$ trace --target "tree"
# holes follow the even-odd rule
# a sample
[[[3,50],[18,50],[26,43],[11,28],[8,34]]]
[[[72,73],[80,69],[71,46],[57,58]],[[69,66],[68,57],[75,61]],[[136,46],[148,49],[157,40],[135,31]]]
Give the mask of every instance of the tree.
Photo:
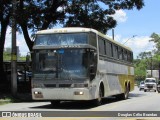
[[[152,51],[154,51],[153,62],[154,60],[153,65],[154,70],[155,69],[159,69],[160,59],[160,35],[156,33],[152,33],[151,36],[152,39],[150,41],[154,42],[155,44],[156,49]]]
[[[33,41],[29,34],[30,31],[33,35],[37,30],[41,30],[51,28],[57,25],[57,24],[61,24],[64,26],[73,26],[71,27],[78,26],[94,28],[101,32],[105,33],[110,29],[116,26],[116,22],[110,15],[114,14],[116,9],[117,10],[122,9],[127,9],[129,10],[134,8],[135,6],[138,10],[141,9],[144,5],[144,4],[143,0],[19,0],[18,2],[17,0],[16,20],[18,24],[17,29],[18,30],[23,33],[26,43],[29,48],[30,51],[32,51]],[[12,8],[11,0],[0,0],[0,21],[1,27],[0,25],[1,30],[0,45],[0,81],[3,74],[3,53],[5,38],[7,27],[10,23],[11,13]],[[106,6],[103,8],[98,4],[102,3]]]
[[[4,49],[3,55],[3,59],[6,61],[10,61],[11,59],[11,48],[8,48]]]
[[[150,58],[151,52],[142,52],[138,55],[137,59],[134,60],[135,79],[138,81],[144,80],[146,75],[146,71],[148,67],[150,69],[151,58],[150,60]]]
[[[110,15],[114,14],[115,10],[124,9],[133,9],[135,6],[138,10],[141,9],[144,5],[144,4],[143,0],[112,0],[108,1],[104,0],[20,0],[20,3],[18,4],[17,11],[17,20],[23,32],[24,36],[25,39],[30,51],[32,50],[33,42],[29,36],[29,35],[28,31],[31,30],[34,34],[37,30],[41,30],[51,28],[56,25],[58,24],[62,24],[64,26],[73,27],[78,26],[94,28],[101,32],[105,33],[110,29],[116,26],[116,22]],[[102,3],[105,5],[106,9],[102,8],[99,4]]]
[[[153,41],[155,44],[156,48],[155,53],[160,55],[160,35],[156,34],[157,33],[152,33],[151,38],[153,38],[149,41]]]
[[[142,76],[146,76],[146,72],[147,68],[149,70],[153,69],[151,70],[157,70],[159,69],[160,57],[160,36],[158,34],[154,33],[152,33],[151,36],[152,39],[150,41],[154,42],[156,47],[156,50],[151,51],[147,52],[142,52],[138,55],[137,60],[134,60],[135,70],[136,79],[137,77],[138,79],[144,77]],[[151,53],[155,52],[154,53],[154,54]]]
[[[135,74],[135,79],[138,80],[144,80],[144,79],[146,75],[146,64],[145,60],[134,60]]]
[[[150,58],[152,54],[150,50],[149,52],[141,52],[137,57],[137,58],[142,59],[146,59]]]
[[[7,28],[10,23],[11,11],[11,1],[9,0],[0,0],[0,17],[1,15],[0,20],[0,27],[1,31],[0,32],[1,32],[0,41],[0,80],[3,81],[5,80],[4,72],[3,67],[3,54],[5,39]]]
[[[141,52],[138,56],[139,60],[140,58],[142,63],[143,60],[145,64],[142,65],[146,68],[144,69],[156,69],[157,68],[156,65],[157,65],[156,62],[156,60],[157,62],[156,57],[154,53],[153,55],[151,51],[147,52]],[[142,70],[144,70],[143,68]]]
[[[111,15],[115,13],[114,9],[104,10],[99,6],[98,2],[95,2],[90,0],[84,1],[86,0],[79,1],[73,0],[68,6],[66,10],[68,13],[66,20],[66,24],[65,22],[64,26],[71,27],[85,27],[97,29],[97,30],[103,32],[101,33],[106,33],[107,31],[108,30],[116,26],[116,21],[111,16],[107,16],[107,15]]]
[[[66,10],[67,12],[68,13],[66,22],[64,26],[75,27],[81,27],[79,26],[93,28],[103,33],[105,33],[110,29],[116,26],[117,23],[116,22],[111,15],[115,14],[115,11],[121,9],[127,9],[129,10],[134,8],[132,7],[136,7],[138,10],[142,8],[144,4],[143,1],[143,0],[107,0],[73,0],[69,2]],[[100,2],[104,4],[104,7],[100,6]]]
[[[60,22],[64,20],[65,16],[65,14],[63,10],[58,10],[58,8],[64,8],[62,7],[66,6],[67,2],[66,0],[20,0],[20,3],[18,4],[17,11],[17,21],[20,26],[23,33],[25,39],[30,51],[32,50],[33,42],[29,35],[29,31],[30,29],[33,35],[37,30],[42,30],[50,28],[54,26]]]

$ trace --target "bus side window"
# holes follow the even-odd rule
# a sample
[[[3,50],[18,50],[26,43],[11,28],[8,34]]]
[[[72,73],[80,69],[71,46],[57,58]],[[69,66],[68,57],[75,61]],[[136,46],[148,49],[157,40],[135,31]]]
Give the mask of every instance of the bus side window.
[[[98,43],[99,45],[99,51],[100,55],[106,55],[106,47],[105,40],[103,40],[103,39],[99,37]]]
[[[122,60],[123,60],[123,50],[120,46],[118,50],[119,59]]]
[[[113,56],[116,60],[117,59],[119,58],[118,53],[118,46],[114,45],[113,46]]]
[[[128,58],[127,54],[127,51],[125,49],[123,52],[124,56],[124,60],[127,61],[127,56]]]
[[[97,45],[96,34],[91,32],[89,35],[89,44],[94,45],[92,46],[97,47]],[[99,38],[98,37],[98,39],[99,39]]]
[[[128,57],[128,62],[132,62],[131,59],[132,59],[131,56],[131,52],[129,52],[127,53]]]
[[[113,44],[107,41],[106,44],[107,56],[109,57],[113,57]]]

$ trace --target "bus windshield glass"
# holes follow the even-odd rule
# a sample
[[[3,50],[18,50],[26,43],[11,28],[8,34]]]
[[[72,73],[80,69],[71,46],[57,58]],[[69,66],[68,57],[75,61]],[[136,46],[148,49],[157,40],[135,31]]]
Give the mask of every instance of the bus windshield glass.
[[[35,45],[42,45],[40,46],[47,45],[57,46],[66,45],[72,45],[77,44],[75,45],[79,44],[81,45],[82,44],[87,44],[87,40],[88,36],[87,38],[88,34],[86,33],[70,33],[64,34],[60,33],[57,33],[53,34],[39,34],[36,36]]]
[[[35,58],[34,62],[40,64],[34,64],[34,74],[49,74],[53,76],[53,78],[61,79],[82,78],[86,78],[88,73],[87,74],[88,62],[88,57],[89,51],[88,53],[87,49],[54,49],[52,50],[37,50],[35,53]]]

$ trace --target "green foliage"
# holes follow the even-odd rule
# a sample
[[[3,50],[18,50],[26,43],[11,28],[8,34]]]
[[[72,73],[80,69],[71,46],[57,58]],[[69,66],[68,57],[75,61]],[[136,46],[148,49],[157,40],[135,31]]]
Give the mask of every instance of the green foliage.
[[[10,24],[11,12],[12,8],[11,5],[12,1],[10,0],[0,0],[0,30],[1,34],[0,39],[0,81],[4,81],[5,79],[4,71],[3,66],[3,52],[4,46],[6,35],[7,28]]]
[[[134,60],[135,74],[135,79],[138,80],[143,80],[146,75],[146,66],[147,68],[146,64],[146,60],[142,60],[136,59],[138,60]]]
[[[3,56],[4,61],[10,61],[11,59],[11,53],[5,52],[4,51]]]
[[[129,10],[134,8],[135,6],[138,10],[141,9],[144,5],[144,1],[142,0],[109,0],[111,1],[105,0],[21,0],[17,5],[17,23],[22,27],[25,23],[28,27],[28,29],[31,29],[33,33],[34,32],[38,30],[40,30],[50,28],[60,23],[64,26],[81,27],[79,26],[93,28],[104,33],[105,33],[110,29],[116,26],[116,22],[110,15],[114,14],[116,10],[123,9],[127,9]],[[104,7],[100,6],[100,3],[103,3]]]
[[[160,69],[159,66],[160,68],[160,36],[158,34],[154,33],[151,36],[152,39],[150,41],[154,42],[156,47],[156,49],[152,51],[146,52],[144,52],[140,53],[138,57],[137,58],[139,59],[134,60],[135,72],[136,79],[139,79],[137,80],[144,78],[146,75],[146,70],[150,70],[151,69],[156,70]]]
[[[11,61],[11,48],[6,48],[3,53],[3,57],[4,61]],[[21,61],[26,61],[26,57],[24,56],[18,56],[18,60]]]
[[[144,5],[144,1],[142,0],[110,0],[112,1],[104,0],[19,0],[21,1],[17,4],[16,19],[20,29],[18,30],[22,30],[24,35],[25,39],[30,51],[32,50],[32,48],[33,42],[29,36],[28,30],[32,31],[32,34],[39,30],[49,29],[54,27],[55,26],[61,24],[63,28],[64,27],[84,27],[93,28],[104,33],[105,33],[110,29],[115,27],[116,25],[116,21],[110,16],[114,14],[116,10],[123,9],[127,9],[129,10],[134,8],[141,9]],[[99,4],[102,3],[103,7]]]
[[[68,26],[77,27],[86,27],[93,28],[104,33],[105,33],[110,29],[116,26],[116,21],[109,15],[113,15],[115,12],[115,10],[123,9],[127,9],[129,10],[134,8],[141,9],[144,5],[144,0],[20,0],[16,2],[16,15],[17,30],[24,33],[23,34],[25,39],[28,47],[30,51],[32,51],[33,41],[30,37],[29,32],[29,31],[33,34],[38,30],[48,29],[52,28],[57,25],[62,24],[62,27]],[[9,26],[11,26],[12,10],[12,0],[0,0],[0,27],[1,31],[0,42],[0,79],[3,79],[3,66],[3,57],[4,55],[6,60],[8,60],[11,58],[5,53],[3,54],[5,39],[7,28]],[[105,5],[105,7],[100,6],[99,3],[101,3]]]
[[[67,15],[66,18],[66,22],[64,25],[64,26],[75,27],[84,27],[93,28],[104,33],[105,33],[110,29],[116,26],[117,23],[116,22],[111,15],[115,14],[115,11],[121,9],[133,9],[135,6],[137,9],[141,9],[144,5],[144,4],[143,0],[127,0],[129,1],[121,0],[115,0],[111,1],[105,0],[98,0],[100,1],[94,0],[73,0],[69,2],[68,1],[68,5],[66,8]],[[99,5],[100,2],[104,4],[103,8]]]
[[[156,49],[157,50],[154,50],[155,53],[160,55],[160,35],[156,34],[157,33],[152,33],[151,38],[153,38],[149,41],[153,41],[155,43]]]
[[[19,59],[21,61],[26,61],[26,56],[20,56]]]

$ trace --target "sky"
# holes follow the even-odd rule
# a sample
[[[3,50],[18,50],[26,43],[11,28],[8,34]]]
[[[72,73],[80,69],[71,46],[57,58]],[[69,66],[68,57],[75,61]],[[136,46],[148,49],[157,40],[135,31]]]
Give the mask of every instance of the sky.
[[[131,10],[124,10],[126,11],[121,10],[117,11],[117,12],[114,16],[114,17],[118,22],[118,23],[115,29],[114,28],[115,40],[116,40],[123,44],[124,42],[125,44],[125,45],[129,47],[133,50],[134,56],[135,59],[140,52],[149,51],[150,51],[156,48],[153,42],[149,42],[151,34],[154,32],[158,34],[160,34],[160,9],[159,4],[160,6],[160,0],[144,0],[145,4],[145,6],[140,10],[135,9]],[[112,32],[111,30],[107,32],[109,36],[112,36]],[[133,37],[134,36],[136,37]]]
[[[120,10],[115,12],[117,13],[113,16],[117,21],[117,25],[114,29],[115,40],[131,48],[132,49],[134,54],[134,58],[136,58],[140,52],[149,51],[154,50],[155,46],[153,42],[149,42],[151,34],[154,32],[158,34],[160,34],[160,9],[159,4],[160,6],[160,0],[144,0],[145,4],[145,6],[140,10],[135,9],[131,10]],[[17,33],[17,46],[19,46],[20,51],[21,55],[25,56],[29,51],[27,47],[24,39],[22,34]],[[11,47],[11,30],[12,29],[8,28],[6,37],[5,48],[7,47]],[[109,30],[107,33],[108,36],[112,37],[112,30]]]

